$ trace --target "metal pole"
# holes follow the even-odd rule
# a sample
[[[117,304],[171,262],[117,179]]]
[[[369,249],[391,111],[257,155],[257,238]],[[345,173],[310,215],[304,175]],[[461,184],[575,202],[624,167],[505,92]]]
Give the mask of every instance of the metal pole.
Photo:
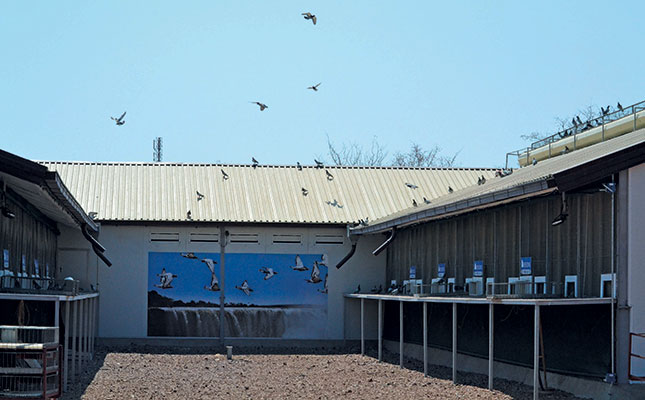
[[[493,378],[494,374],[493,370],[494,362],[494,306],[492,302],[489,305],[489,344],[488,377],[488,389],[493,391]]]
[[[65,302],[64,319],[64,331],[62,340],[64,344],[63,351],[63,391],[67,391],[68,377],[68,366],[69,344],[69,336],[70,328],[69,323],[70,305],[70,301]]]
[[[457,303],[452,302],[452,307],[452,380],[455,384],[457,380]]]
[[[533,399],[538,400],[539,395],[538,391],[539,385],[538,378],[539,380],[539,334],[540,312],[540,306],[536,304],[534,308],[534,344],[533,375]]]
[[[400,367],[403,368],[403,352],[404,342],[403,321],[403,301],[400,301],[400,328],[400,344],[399,348],[400,352]]]
[[[72,380],[75,381],[76,371],[76,360],[77,336],[77,332],[78,327],[77,323],[78,319],[78,302],[74,301],[73,309],[72,336],[71,348],[72,352],[71,357],[71,370]]]
[[[95,313],[94,307],[95,301],[94,303],[95,298],[89,298],[89,317],[88,340],[88,360],[93,360],[93,353],[94,347],[93,349],[94,333],[94,311]]]
[[[225,330],[224,331],[225,323],[225,291],[226,287],[225,280],[225,250],[227,239],[225,227],[221,225],[219,234],[220,248],[220,285],[221,283],[220,291],[219,324],[219,335],[220,343],[223,347],[224,344]]]
[[[611,193],[611,277],[612,281],[611,288],[611,357],[611,370],[614,377],[616,373],[615,348],[615,296],[616,290],[615,267],[615,185],[614,187],[614,192]],[[612,183],[615,183],[614,175],[612,175]]]
[[[423,365],[424,377],[428,375],[428,345],[427,316],[427,302],[423,302],[423,347],[424,345],[423,352],[423,359],[424,367]]]
[[[382,301],[380,298],[378,301],[378,362],[382,361],[382,313]]]
[[[361,333],[361,355],[365,355],[365,350],[364,329],[364,298],[361,298],[360,305],[361,305],[360,314],[361,325],[360,329]]]
[[[79,316],[80,320],[80,324],[79,345],[79,374],[82,373],[85,361],[85,353],[86,333],[87,307],[86,300],[80,300],[80,304],[79,306],[80,312]]]

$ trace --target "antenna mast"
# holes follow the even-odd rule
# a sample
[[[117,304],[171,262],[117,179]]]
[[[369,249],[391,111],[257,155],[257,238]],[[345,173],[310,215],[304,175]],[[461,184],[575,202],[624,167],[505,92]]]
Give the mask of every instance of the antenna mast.
[[[162,160],[162,150],[163,146],[162,141],[162,137],[156,137],[153,141],[153,162],[161,162]]]

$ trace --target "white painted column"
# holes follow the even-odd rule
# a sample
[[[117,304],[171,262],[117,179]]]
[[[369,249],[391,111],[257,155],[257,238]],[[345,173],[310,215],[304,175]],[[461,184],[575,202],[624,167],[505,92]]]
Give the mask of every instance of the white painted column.
[[[90,348],[90,359],[94,360],[93,359],[94,353],[94,349],[96,333],[96,324],[97,312],[96,308],[98,297],[93,297],[91,303],[91,325]]]
[[[85,350],[86,328],[86,300],[79,300],[79,318],[80,322],[79,345],[79,378],[83,370],[85,359]]]
[[[455,384],[457,380],[457,303],[453,303],[452,312],[452,380]]]
[[[60,314],[60,301],[61,300],[57,299],[55,301],[55,309],[54,322],[54,326],[60,328],[59,324]],[[60,341],[60,330],[59,332],[59,343]]]
[[[427,377],[428,373],[428,346],[427,339],[428,335],[427,324],[427,302],[423,302],[423,359],[424,367],[423,365],[424,376]]]
[[[403,354],[404,342],[403,311],[403,301],[400,301],[400,328],[400,344],[399,348],[400,354],[400,367],[403,368]]]
[[[70,344],[69,337],[70,327],[69,323],[70,305],[71,307],[69,300],[64,303],[65,306],[64,311],[64,333],[62,339],[62,343],[64,344],[63,351],[63,391],[67,391],[68,379],[68,366],[69,348]]]
[[[72,321],[71,338],[71,345],[70,343],[71,351],[71,381],[74,382],[76,375],[76,351],[77,347],[78,327],[78,301],[73,301]]]
[[[85,299],[85,329],[84,352],[84,365],[87,365],[90,359],[89,343],[90,341],[90,312],[91,298]]]
[[[382,361],[382,325],[383,327],[382,320],[383,319],[382,304],[383,300],[379,299],[378,302],[378,362]]]
[[[361,355],[365,355],[365,348],[364,327],[364,298],[360,298],[360,321],[361,325],[360,329],[361,333]]]
[[[488,366],[488,389],[493,391],[493,380],[494,374],[493,370],[494,366],[494,307],[493,303],[489,303],[489,346],[488,351],[489,355]]]
[[[539,335],[540,313],[540,306],[536,304],[534,308],[534,349],[533,372],[533,399],[538,400],[539,396],[538,390],[539,386],[539,381],[538,383],[539,375]]]

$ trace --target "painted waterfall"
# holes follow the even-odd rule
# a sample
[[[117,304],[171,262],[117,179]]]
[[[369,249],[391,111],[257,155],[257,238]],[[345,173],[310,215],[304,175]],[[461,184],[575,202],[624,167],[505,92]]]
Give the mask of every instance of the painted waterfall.
[[[193,337],[218,337],[220,328],[220,294],[224,292],[224,335],[228,337],[306,338],[311,339],[324,338],[327,320],[327,273],[326,256],[318,254],[263,254],[227,253],[225,263],[225,282],[220,278],[220,253],[184,253],[150,252],[148,263],[148,336]]]

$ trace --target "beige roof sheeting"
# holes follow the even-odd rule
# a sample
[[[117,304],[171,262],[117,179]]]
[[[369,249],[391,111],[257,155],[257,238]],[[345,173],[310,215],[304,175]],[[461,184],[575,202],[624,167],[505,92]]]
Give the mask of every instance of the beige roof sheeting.
[[[322,169],[304,166],[301,172],[296,166],[265,166],[205,164],[57,162],[40,162],[51,170],[57,171],[71,192],[87,212],[97,212],[98,221],[187,221],[187,210],[191,211],[192,221],[215,222],[266,223],[346,224],[367,218],[371,220],[384,217],[411,206],[413,198],[422,206],[424,197],[433,200],[447,193],[449,185],[456,191],[475,184],[482,174],[489,180],[494,174],[494,169],[466,169],[462,168],[444,169],[389,167],[326,167]],[[328,180],[324,169],[328,169],[335,179]],[[197,200],[196,190],[205,196],[201,201]],[[223,180],[222,169],[230,176],[228,180]],[[405,183],[417,185],[417,189],[408,188]],[[302,187],[308,190],[307,197],[302,194]]]
[[[393,226],[404,225],[419,220],[437,217],[455,212],[457,208],[477,207],[487,202],[492,202],[505,196],[501,194],[509,194],[508,198],[524,196],[528,193],[516,189],[532,183],[543,182],[557,174],[606,156],[645,142],[645,128],[625,135],[556,157],[540,161],[536,164],[517,169],[507,176],[490,179],[483,185],[477,185],[466,187],[451,194],[446,194],[438,198],[429,205],[423,205],[417,208],[409,207],[382,218],[370,222],[370,226],[363,228],[359,227],[354,229],[355,233],[377,232]],[[546,184],[533,186],[537,193],[546,188]],[[456,207],[457,204],[469,207]]]

